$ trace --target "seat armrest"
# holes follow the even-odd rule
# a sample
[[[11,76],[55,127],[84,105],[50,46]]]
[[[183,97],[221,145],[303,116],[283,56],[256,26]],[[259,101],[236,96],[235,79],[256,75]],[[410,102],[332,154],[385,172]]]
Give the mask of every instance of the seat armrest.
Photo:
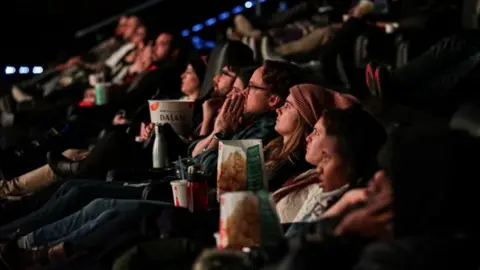
[[[174,174],[175,170],[172,168],[167,168],[163,169],[119,169],[111,170],[107,173],[107,177],[106,182],[124,182],[135,183],[149,181],[156,181],[163,180],[167,176]]]

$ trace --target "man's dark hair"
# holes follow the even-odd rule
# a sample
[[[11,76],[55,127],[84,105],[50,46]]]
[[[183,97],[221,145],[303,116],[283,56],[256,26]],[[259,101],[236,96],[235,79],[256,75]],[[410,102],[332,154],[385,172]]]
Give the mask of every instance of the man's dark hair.
[[[378,122],[368,113],[359,106],[353,106],[345,110],[339,109],[333,109],[324,111],[323,116],[324,125],[328,136],[334,136],[337,140],[340,154],[347,162],[350,167],[350,172],[357,182],[350,183],[351,187],[357,186],[365,186],[378,168],[377,161],[377,155],[381,147],[386,140],[387,136],[384,127]]]
[[[229,41],[227,45],[225,57],[225,66],[234,73],[238,73],[240,70],[242,68],[254,65],[255,63],[253,56],[253,51],[246,45],[239,41]]]
[[[167,34],[171,36],[171,44],[170,42],[171,49],[181,49],[184,45],[185,47],[186,43],[185,39],[181,36],[176,31],[164,30],[162,31],[160,31],[157,36],[161,34]]]
[[[146,20],[138,16],[134,15],[130,17],[135,17],[137,21],[137,27],[140,26],[146,27],[144,28],[147,29],[147,27]]]
[[[266,60],[264,64],[263,76],[262,78],[265,85],[271,92],[271,93],[279,96],[283,101],[278,105],[282,105],[290,93],[289,89],[295,85],[303,83],[300,68],[292,64],[285,62]]]
[[[239,78],[246,87],[249,83],[250,79],[255,71],[260,66],[256,65],[253,65],[255,66],[252,66],[240,68],[238,72],[236,72],[237,78]]]

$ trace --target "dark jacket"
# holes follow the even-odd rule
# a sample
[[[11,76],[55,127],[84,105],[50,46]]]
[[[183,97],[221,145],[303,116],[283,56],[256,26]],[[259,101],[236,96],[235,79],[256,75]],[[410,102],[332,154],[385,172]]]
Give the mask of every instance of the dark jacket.
[[[305,151],[299,150],[291,154],[290,159],[284,159],[275,164],[274,167],[270,168],[268,172],[268,186],[270,191],[272,192],[282,187],[286,181],[292,177],[300,174],[314,167],[310,164],[305,161]]]
[[[254,139],[261,139],[264,145],[269,144],[267,143],[278,136],[274,128],[276,121],[276,113],[272,111],[267,113],[253,114],[245,117],[243,123],[239,127],[237,133],[232,136],[231,140]],[[212,180],[209,184],[212,188],[216,186],[216,181],[213,181],[216,177],[217,170],[218,148],[216,147],[204,152],[193,158],[194,162],[197,163],[203,164],[205,169],[205,174]],[[190,145],[189,150],[189,156],[199,141],[199,139]]]
[[[359,260],[353,269],[358,270],[412,270],[435,269],[442,269],[446,270],[455,269],[478,269],[478,263],[475,254],[477,239],[469,238],[465,238],[458,235],[441,233],[414,237],[405,238],[387,242],[376,242],[366,247],[362,252]]]
[[[421,127],[398,128],[392,132],[388,140],[379,153],[379,165],[384,169],[392,183],[393,193],[394,231],[396,237],[403,237],[428,233],[432,231],[443,230],[451,231],[456,230],[470,230],[475,228],[477,219],[471,214],[476,211],[479,185],[478,181],[472,180],[478,175],[476,159],[474,157],[480,150],[478,142],[466,133],[457,131],[450,131],[441,126],[425,125]]]

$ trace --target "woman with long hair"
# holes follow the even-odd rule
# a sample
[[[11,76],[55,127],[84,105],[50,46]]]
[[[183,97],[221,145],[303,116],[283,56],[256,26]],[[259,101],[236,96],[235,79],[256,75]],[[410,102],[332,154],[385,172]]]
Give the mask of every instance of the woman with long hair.
[[[317,164],[305,162],[306,146],[306,138],[313,130],[315,123],[320,117],[323,110],[334,108],[346,108],[356,103],[356,100],[352,97],[340,94],[313,84],[303,84],[295,86],[290,89],[290,93],[284,105],[277,110],[278,117],[275,129],[281,136],[269,143],[265,148],[266,165],[269,172],[269,189],[272,191],[279,189],[289,177],[308,170]]]
[[[35,264],[39,258],[34,256],[43,256],[42,261],[52,262],[56,259],[49,255],[60,253],[63,258],[85,251],[86,245],[93,245],[99,243],[106,243],[120,231],[138,229],[138,219],[145,216],[158,215],[171,206],[167,203],[151,201],[112,199],[96,199],[86,206],[69,216],[38,229],[20,238],[13,244],[16,256],[26,259],[21,261]],[[280,135],[276,142],[266,146],[265,150],[269,152],[266,157],[269,174],[270,189],[274,190],[276,186],[281,186],[285,180],[312,167],[316,163],[305,161],[305,145],[306,135],[310,133],[324,109],[339,107],[345,108],[350,106],[355,102],[351,99],[316,85],[305,84],[292,87],[284,105],[277,110],[278,117],[275,129]],[[29,251],[33,247],[46,247],[36,251]],[[94,231],[105,231],[99,236]],[[36,260],[30,260],[33,255]],[[94,240],[92,235],[96,235]]]

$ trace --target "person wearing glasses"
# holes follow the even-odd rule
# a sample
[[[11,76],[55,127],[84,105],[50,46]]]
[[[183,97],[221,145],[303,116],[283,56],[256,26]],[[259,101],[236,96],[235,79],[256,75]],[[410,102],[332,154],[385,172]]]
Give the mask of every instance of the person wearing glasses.
[[[259,66],[252,66],[245,68],[241,69],[233,85],[232,91],[227,96],[244,92],[245,89],[248,85],[251,77],[258,67]]]
[[[207,176],[215,176],[217,163],[218,153],[217,145],[220,140],[261,139],[265,145],[279,135],[275,132],[276,115],[275,110],[283,105],[289,93],[289,89],[300,82],[300,77],[297,69],[294,65],[287,63],[271,61],[266,61],[262,66],[255,71],[243,93],[230,95],[226,100],[221,109],[214,123],[212,132],[205,138],[194,143],[190,146],[189,151],[195,162],[205,165],[205,172]]]

